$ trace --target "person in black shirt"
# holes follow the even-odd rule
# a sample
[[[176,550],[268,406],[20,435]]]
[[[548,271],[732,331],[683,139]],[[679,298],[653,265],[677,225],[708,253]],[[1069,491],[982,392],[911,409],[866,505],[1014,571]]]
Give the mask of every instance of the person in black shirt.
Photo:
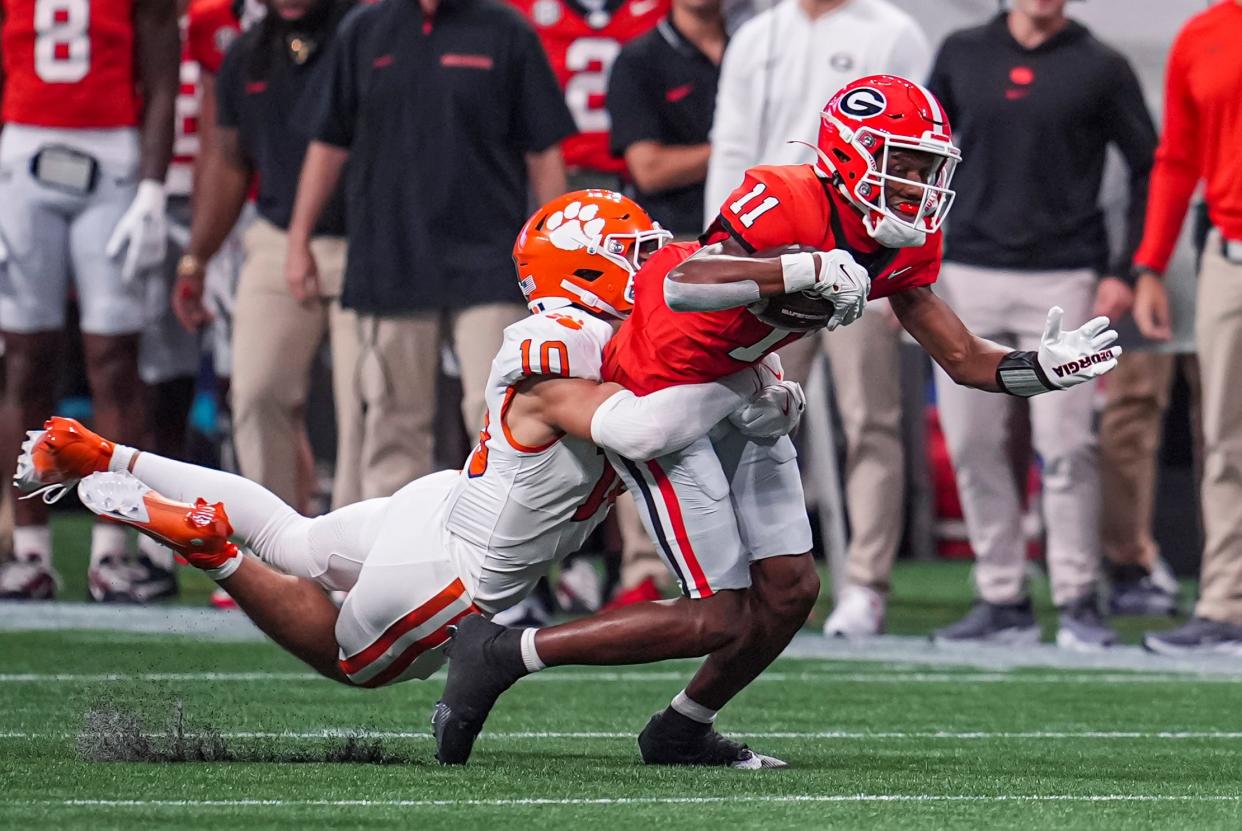
[[[1066,0],[1014,0],[1010,9],[985,25],[949,35],[936,58],[928,87],[941,100],[966,159],[953,182],[957,193],[945,239],[945,263],[936,289],[972,331],[1026,350],[1039,345],[1050,300],[1060,304],[1072,326],[1098,313],[1115,319],[1128,311],[1130,260],[1140,237],[1156,135],[1136,77],[1124,58],[1065,15]],[[1007,453],[1008,404],[957,385],[937,371],[937,397],[976,562],[975,577],[981,601],[963,620],[934,634],[937,641],[1037,642],[1039,633],[1025,585],[1025,539],[1022,529],[1022,504]],[[1046,551],[1054,601],[1060,610],[1057,644],[1070,649],[1099,649],[1115,643],[1115,634],[1099,617],[1096,594],[1100,562],[1099,479],[1091,384],[1067,393],[1030,401],[1033,443],[1042,461]],[[1108,144],[1120,149],[1130,171],[1128,226],[1123,249],[1111,256],[1098,200]]]
[[[362,391],[367,411],[364,440],[364,496],[383,496],[433,469],[435,392],[441,341],[450,333],[462,374],[464,421],[469,434],[483,427],[485,381],[505,327],[527,314],[513,276],[511,246],[527,215],[529,182],[539,203],[563,192],[566,177],[557,144],[575,128],[537,35],[515,9],[497,0],[393,0],[356,9],[344,23],[310,121],[313,137],[303,168],[290,232],[286,277],[291,283],[316,281],[317,261],[307,242],[337,183],[344,175],[350,248],[342,303],[359,314],[364,340]]]
[[[663,227],[682,237],[695,237],[702,231],[704,189],[710,152],[709,134],[714,108],[721,61],[727,41],[719,0],[674,0],[671,12],[654,30],[624,46],[612,68],[606,101],[611,120],[611,151],[625,160],[636,190],[632,194]]]
[[[292,211],[297,178],[307,146],[300,103],[305,91],[313,96],[325,54],[351,4],[337,0],[273,0],[267,17],[238,38],[228,51],[215,82],[217,125],[204,149],[196,184],[190,244],[180,264],[173,302],[182,324],[195,329],[208,319],[202,300],[206,263],[218,251],[242,213],[257,176],[256,217],[244,234],[245,259],[239,279],[233,319],[233,370],[230,390],[237,461],[242,473],[297,507],[306,495],[299,471],[306,467],[304,414],[312,363],[324,337],[330,335],[333,356],[338,445],[333,501],[338,506],[358,500],[361,410],[353,390],[357,358],[356,323],[339,302],[345,255],[343,198],[334,194],[315,230],[314,244],[323,266],[315,291],[295,297],[284,281],[286,231]]]

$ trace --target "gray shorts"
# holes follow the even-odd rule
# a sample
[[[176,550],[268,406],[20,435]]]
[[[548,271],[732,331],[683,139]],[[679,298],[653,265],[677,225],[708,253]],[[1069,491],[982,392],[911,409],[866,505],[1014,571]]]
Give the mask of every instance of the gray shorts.
[[[70,274],[74,279],[80,310],[81,331],[102,336],[141,332],[148,317],[143,280],[124,286],[121,276],[121,262],[105,256],[106,243],[135,196],[138,180],[139,146],[136,129],[89,130],[56,129],[8,123],[0,135],[0,235],[9,253],[7,264],[0,266],[0,329],[22,334],[63,329]],[[59,190],[36,179],[31,171],[32,161],[41,148],[58,145],[92,156],[99,163],[95,189],[85,194]]]

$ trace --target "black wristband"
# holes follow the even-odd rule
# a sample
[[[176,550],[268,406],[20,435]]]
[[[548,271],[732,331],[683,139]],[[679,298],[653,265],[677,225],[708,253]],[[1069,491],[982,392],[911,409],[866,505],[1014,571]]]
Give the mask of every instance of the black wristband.
[[[1037,353],[1033,351],[1011,351],[1002,358],[997,368],[996,381],[1001,390],[1008,394],[1027,398],[1057,389],[1050,382],[1040,366]]]

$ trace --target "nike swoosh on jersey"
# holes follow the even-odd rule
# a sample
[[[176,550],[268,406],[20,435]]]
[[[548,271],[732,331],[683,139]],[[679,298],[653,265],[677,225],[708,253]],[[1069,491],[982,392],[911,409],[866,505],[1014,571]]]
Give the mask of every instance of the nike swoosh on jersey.
[[[883,276],[882,279],[888,280],[893,278],[905,272],[909,271],[912,267],[908,266]]]
[[[630,12],[635,17],[640,17],[654,11],[659,5],[659,0],[639,0],[630,4]]]

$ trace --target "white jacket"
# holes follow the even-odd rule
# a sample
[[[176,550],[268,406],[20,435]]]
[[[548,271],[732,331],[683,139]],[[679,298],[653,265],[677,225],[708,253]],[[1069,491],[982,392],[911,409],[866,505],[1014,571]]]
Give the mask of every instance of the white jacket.
[[[743,24],[731,40],[723,60],[711,138],[712,149],[705,194],[705,225],[711,222],[732,190],[741,184],[745,170],[758,164],[796,164],[814,161],[814,151],[790,141],[816,142],[821,111],[832,95],[846,83],[868,74],[892,73],[924,84],[931,65],[931,47],[914,19],[885,0],[851,0],[811,21],[796,0],[785,0]]]

